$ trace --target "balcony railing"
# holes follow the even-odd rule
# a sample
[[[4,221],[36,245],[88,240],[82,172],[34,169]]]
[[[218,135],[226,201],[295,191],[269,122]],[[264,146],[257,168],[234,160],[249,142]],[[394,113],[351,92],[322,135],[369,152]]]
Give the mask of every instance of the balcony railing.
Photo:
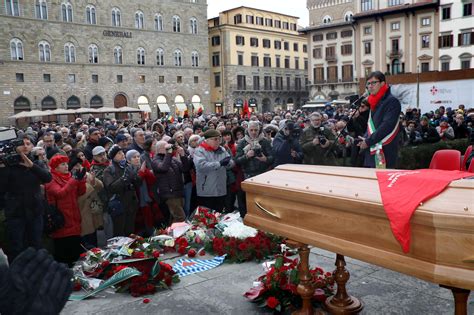
[[[337,59],[336,55],[326,55],[325,61],[326,60],[328,62],[336,62],[337,60]]]
[[[399,49],[397,50],[391,50],[388,52],[389,58],[401,58],[403,55],[403,51]]]

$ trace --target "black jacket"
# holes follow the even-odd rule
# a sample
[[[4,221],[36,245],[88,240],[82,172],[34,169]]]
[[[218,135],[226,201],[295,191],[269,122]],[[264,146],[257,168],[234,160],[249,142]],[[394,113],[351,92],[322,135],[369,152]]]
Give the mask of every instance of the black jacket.
[[[372,118],[376,131],[369,137],[365,139],[369,147],[379,142],[394,130],[393,129],[399,124],[399,117],[401,110],[401,105],[398,99],[396,99],[390,92],[389,88],[376,107],[374,112],[372,112]],[[387,168],[395,168],[397,163],[399,144],[399,131],[394,139],[388,144],[383,146],[383,152],[385,156]],[[370,154],[370,148],[366,149],[364,164],[367,167],[375,168],[375,156]]]
[[[188,158],[185,156],[180,157],[179,161],[171,156],[173,154],[167,153],[166,155],[162,154],[157,154],[152,162],[152,167],[157,179],[157,183],[160,197],[166,199],[184,197],[184,188],[183,173],[190,170],[190,166]]]
[[[3,195],[5,203],[5,217],[18,217],[35,216],[41,214],[44,209],[44,203],[45,199],[41,187],[42,184],[49,183],[52,179],[50,172],[38,164],[40,162],[34,162],[33,168],[28,168],[21,165],[5,167],[0,168],[0,193]]]
[[[275,137],[273,141],[273,156],[274,158],[273,167],[284,164],[298,164],[302,163],[303,157],[303,152],[300,144],[299,139],[291,136],[286,136],[283,130],[280,130]],[[291,150],[297,151],[296,158],[291,156]]]
[[[98,146],[98,143],[96,143],[88,141],[83,151],[85,156],[89,162],[91,162],[93,158],[93,156],[92,152],[95,147]]]

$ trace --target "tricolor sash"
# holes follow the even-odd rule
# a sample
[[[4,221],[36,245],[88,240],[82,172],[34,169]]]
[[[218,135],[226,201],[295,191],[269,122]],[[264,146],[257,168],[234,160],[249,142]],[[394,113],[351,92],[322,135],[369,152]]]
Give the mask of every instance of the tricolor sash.
[[[399,120],[397,123],[391,133],[390,133],[380,141],[374,145],[370,146],[370,154],[375,156],[375,160],[376,168],[386,168],[386,162],[385,157],[383,151],[383,146],[387,145],[393,141],[397,134],[399,129]],[[368,126],[368,136],[370,137],[376,130],[372,117],[372,111],[369,115]]]

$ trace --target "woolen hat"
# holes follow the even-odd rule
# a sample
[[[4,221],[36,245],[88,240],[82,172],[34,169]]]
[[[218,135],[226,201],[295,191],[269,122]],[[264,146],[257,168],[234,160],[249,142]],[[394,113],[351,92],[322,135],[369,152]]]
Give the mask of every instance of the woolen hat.
[[[109,159],[113,160],[116,155],[119,151],[123,151],[122,150],[118,145],[113,145],[110,149],[108,153]]]
[[[90,135],[95,132],[99,131],[99,129],[94,127],[90,127],[92,128],[89,128],[88,133],[89,131],[89,135]]]
[[[208,129],[208,130],[204,132],[203,137],[206,139],[215,137],[219,137],[221,136],[220,132],[214,129]]]
[[[107,143],[112,143],[113,145],[113,140],[111,138],[107,137],[101,137],[98,142],[99,145],[105,147]]]
[[[104,153],[106,151],[104,147],[102,146],[96,146],[92,151],[93,156],[94,156]]]
[[[139,154],[139,152],[137,150],[131,149],[132,150],[128,150],[126,154],[126,160],[129,161],[131,160],[134,155]]]
[[[77,164],[81,164],[82,166],[83,161],[77,157],[75,156],[73,156],[69,159],[68,168],[70,172]]]
[[[123,134],[118,134],[115,138],[115,143],[117,143],[127,140],[127,137]]]
[[[51,158],[50,162],[49,160],[49,165],[51,169],[56,169],[59,165],[63,163],[67,163],[69,162],[69,158],[68,157],[64,155],[58,154]]]

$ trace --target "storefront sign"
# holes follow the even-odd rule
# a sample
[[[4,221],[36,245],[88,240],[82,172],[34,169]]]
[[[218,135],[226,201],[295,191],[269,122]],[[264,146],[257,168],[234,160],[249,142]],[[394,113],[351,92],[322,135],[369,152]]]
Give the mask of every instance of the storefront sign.
[[[103,32],[103,36],[110,37],[131,38],[132,38],[132,32],[116,31],[104,30]]]

